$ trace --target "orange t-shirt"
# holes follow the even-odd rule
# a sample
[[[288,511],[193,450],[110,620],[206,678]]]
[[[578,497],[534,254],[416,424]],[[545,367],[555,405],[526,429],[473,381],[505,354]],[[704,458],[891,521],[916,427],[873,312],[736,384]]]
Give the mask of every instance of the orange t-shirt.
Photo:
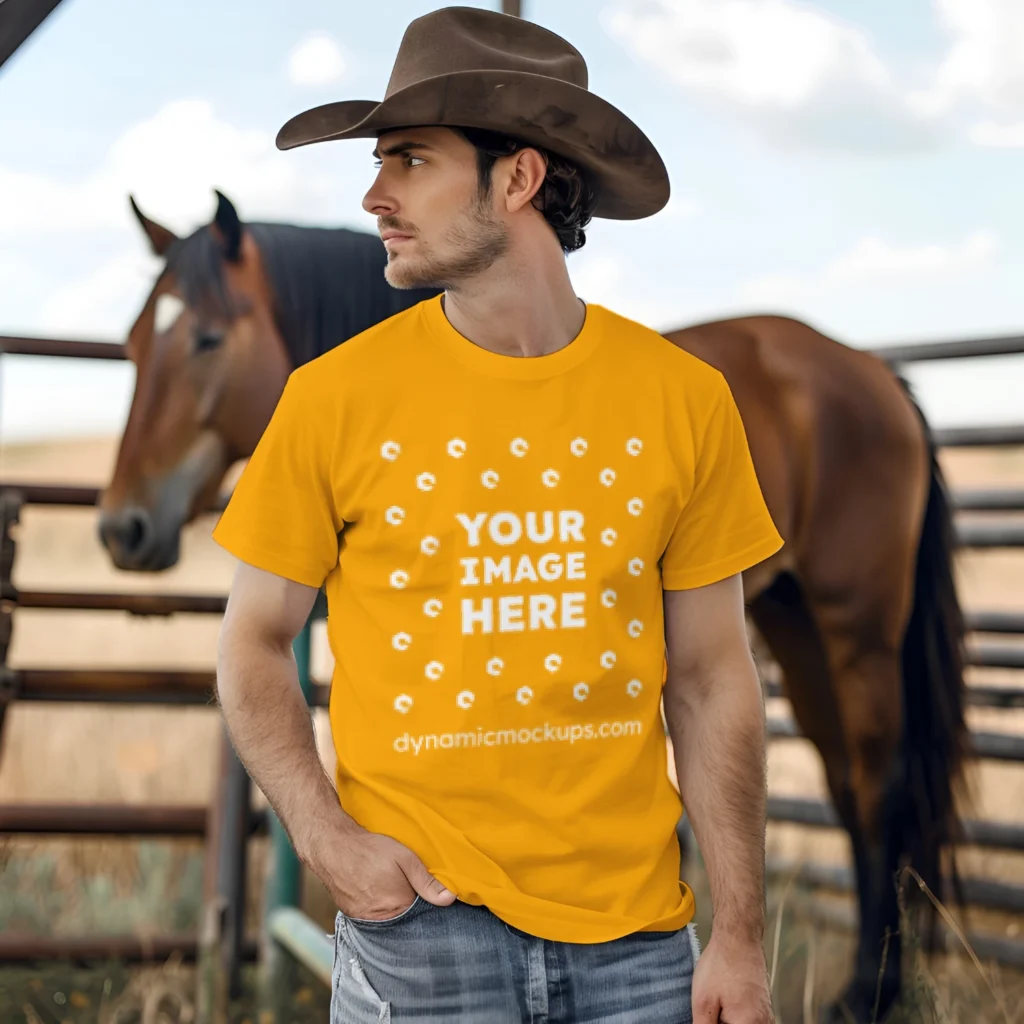
[[[580,335],[555,353],[534,357],[504,356],[475,345],[450,327],[438,296],[399,314],[295,370],[212,536],[238,559],[328,593],[328,638],[335,658],[330,711],[341,805],[365,828],[392,836],[415,851],[433,875],[469,904],[484,904],[507,923],[541,937],[578,942],[606,941],[634,931],[682,928],[694,913],[691,891],[678,877],[680,800],[668,777],[660,702],[665,660],[662,590],[699,587],[744,570],[775,552],[782,544],[760,492],[737,409],[723,374],[653,331],[591,303]]]

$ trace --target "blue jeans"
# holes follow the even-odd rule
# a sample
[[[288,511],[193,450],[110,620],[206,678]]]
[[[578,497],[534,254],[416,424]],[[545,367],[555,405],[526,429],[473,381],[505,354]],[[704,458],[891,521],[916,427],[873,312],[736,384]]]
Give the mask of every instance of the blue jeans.
[[[691,1024],[691,980],[699,948],[693,925],[667,932],[639,932],[614,940],[591,944],[544,940],[507,925],[485,907],[456,902],[448,907],[436,907],[418,896],[405,912],[384,921],[364,921],[337,914],[330,1024],[441,1021],[480,1024]]]

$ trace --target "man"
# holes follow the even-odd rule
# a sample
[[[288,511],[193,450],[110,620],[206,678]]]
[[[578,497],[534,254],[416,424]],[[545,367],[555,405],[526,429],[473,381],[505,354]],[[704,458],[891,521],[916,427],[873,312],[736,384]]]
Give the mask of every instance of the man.
[[[218,695],[239,755],[276,810],[301,857],[337,900],[333,1021],[686,1022],[693,1020],[761,1024],[772,1019],[763,954],[764,710],[746,638],[740,573],[782,545],[763,501],[735,404],[722,374],[651,331],[574,296],[564,254],[582,245],[589,217],[640,218],[663,208],[669,193],[665,168],[649,141],[625,116],[587,90],[584,60],[565,40],[533,24],[483,10],[453,8],[419,18],[406,30],[384,102],[338,102],[298,115],[278,135],[281,148],[340,138],[375,138],[379,172],[362,205],[377,221],[389,258],[386,277],[396,287],[437,286],[444,293],[382,323],[294,372],[213,536],[240,559],[219,644]],[[337,757],[336,792],[320,766],[290,647],[326,581],[334,668],[330,714]],[[681,791],[710,872],[715,930],[698,966],[691,891],[679,879],[679,797],[668,779],[661,692]]]

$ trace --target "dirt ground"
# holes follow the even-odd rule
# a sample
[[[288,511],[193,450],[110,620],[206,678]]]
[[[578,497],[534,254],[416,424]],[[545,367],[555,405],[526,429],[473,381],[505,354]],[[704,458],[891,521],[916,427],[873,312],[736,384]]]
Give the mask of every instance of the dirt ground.
[[[202,804],[210,800],[220,725],[213,709],[158,709],[16,703],[9,711],[0,752],[0,803],[23,801]],[[181,564],[160,576],[137,576],[113,570],[97,542],[94,510],[29,507],[22,512],[14,574],[15,584],[24,589],[100,590],[224,594],[230,585],[234,561],[208,537],[214,519],[206,517],[185,530]],[[18,612],[8,662],[13,667],[77,667],[210,669],[214,665],[218,618],[184,614],[164,620],[135,618],[118,613],[25,611]],[[50,865],[52,884],[66,888],[119,863],[137,881],[140,849],[155,849],[168,844],[129,844],[116,841],[12,840],[0,845],[0,889],[12,885],[11,864],[24,865],[31,856]],[[0,447],[0,480],[103,485],[112,469],[116,440],[97,438]],[[981,551],[962,554],[956,573],[962,602],[967,609],[1024,611],[1024,551]],[[944,452],[943,465],[953,487],[1024,487],[1024,449]],[[973,815],[1019,822],[1024,801],[1024,765],[985,763],[972,771]],[[825,796],[819,759],[804,740],[774,742],[769,756],[769,783],[774,795]],[[769,828],[769,854],[796,861],[804,859],[846,861],[847,854],[841,834],[772,824]],[[1024,881],[1024,856],[967,851],[961,863],[965,872],[1007,880]],[[197,845],[179,842],[163,864],[158,854],[150,853],[175,886],[196,887]],[[1024,712],[970,711],[975,728],[1024,732]],[[314,636],[313,675],[327,682],[332,661],[321,626]],[[1012,671],[971,670],[970,682],[1016,681]],[[318,715],[318,740],[326,764],[333,762],[326,716]],[[82,919],[71,911],[50,922],[56,931],[73,931]],[[318,918],[329,914],[319,894],[309,896]],[[1019,925],[1009,920],[998,924],[1013,936]],[[786,703],[778,700],[769,712],[786,713]]]

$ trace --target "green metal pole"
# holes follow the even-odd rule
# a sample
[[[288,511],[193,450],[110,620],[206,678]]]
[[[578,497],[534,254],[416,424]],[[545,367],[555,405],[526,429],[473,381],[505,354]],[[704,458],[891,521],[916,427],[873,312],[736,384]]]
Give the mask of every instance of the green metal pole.
[[[301,865],[292,847],[286,832],[276,814],[270,809],[268,816],[270,843],[270,862],[268,866],[264,901],[262,939],[263,947],[264,982],[263,1005],[265,1014],[260,1017],[262,1021],[283,1019],[283,1000],[291,986],[290,969],[292,961],[279,947],[271,933],[271,918],[279,909],[299,907],[301,900]],[[293,653],[296,661],[298,680],[307,702],[311,699],[313,686],[310,674],[311,624],[316,615],[312,613],[303,629],[293,642]]]
[[[301,892],[301,865],[277,816],[271,812],[269,820],[272,854],[273,859],[268,879],[267,904],[264,913],[265,920],[273,910],[283,906],[294,907],[299,905]],[[311,619],[292,643],[296,662],[299,684],[308,703],[312,694],[312,682],[310,677]]]
[[[269,924],[272,937],[296,960],[304,965],[322,982],[329,987],[332,983],[334,945],[330,936],[301,912],[292,908],[281,908],[271,915]]]

